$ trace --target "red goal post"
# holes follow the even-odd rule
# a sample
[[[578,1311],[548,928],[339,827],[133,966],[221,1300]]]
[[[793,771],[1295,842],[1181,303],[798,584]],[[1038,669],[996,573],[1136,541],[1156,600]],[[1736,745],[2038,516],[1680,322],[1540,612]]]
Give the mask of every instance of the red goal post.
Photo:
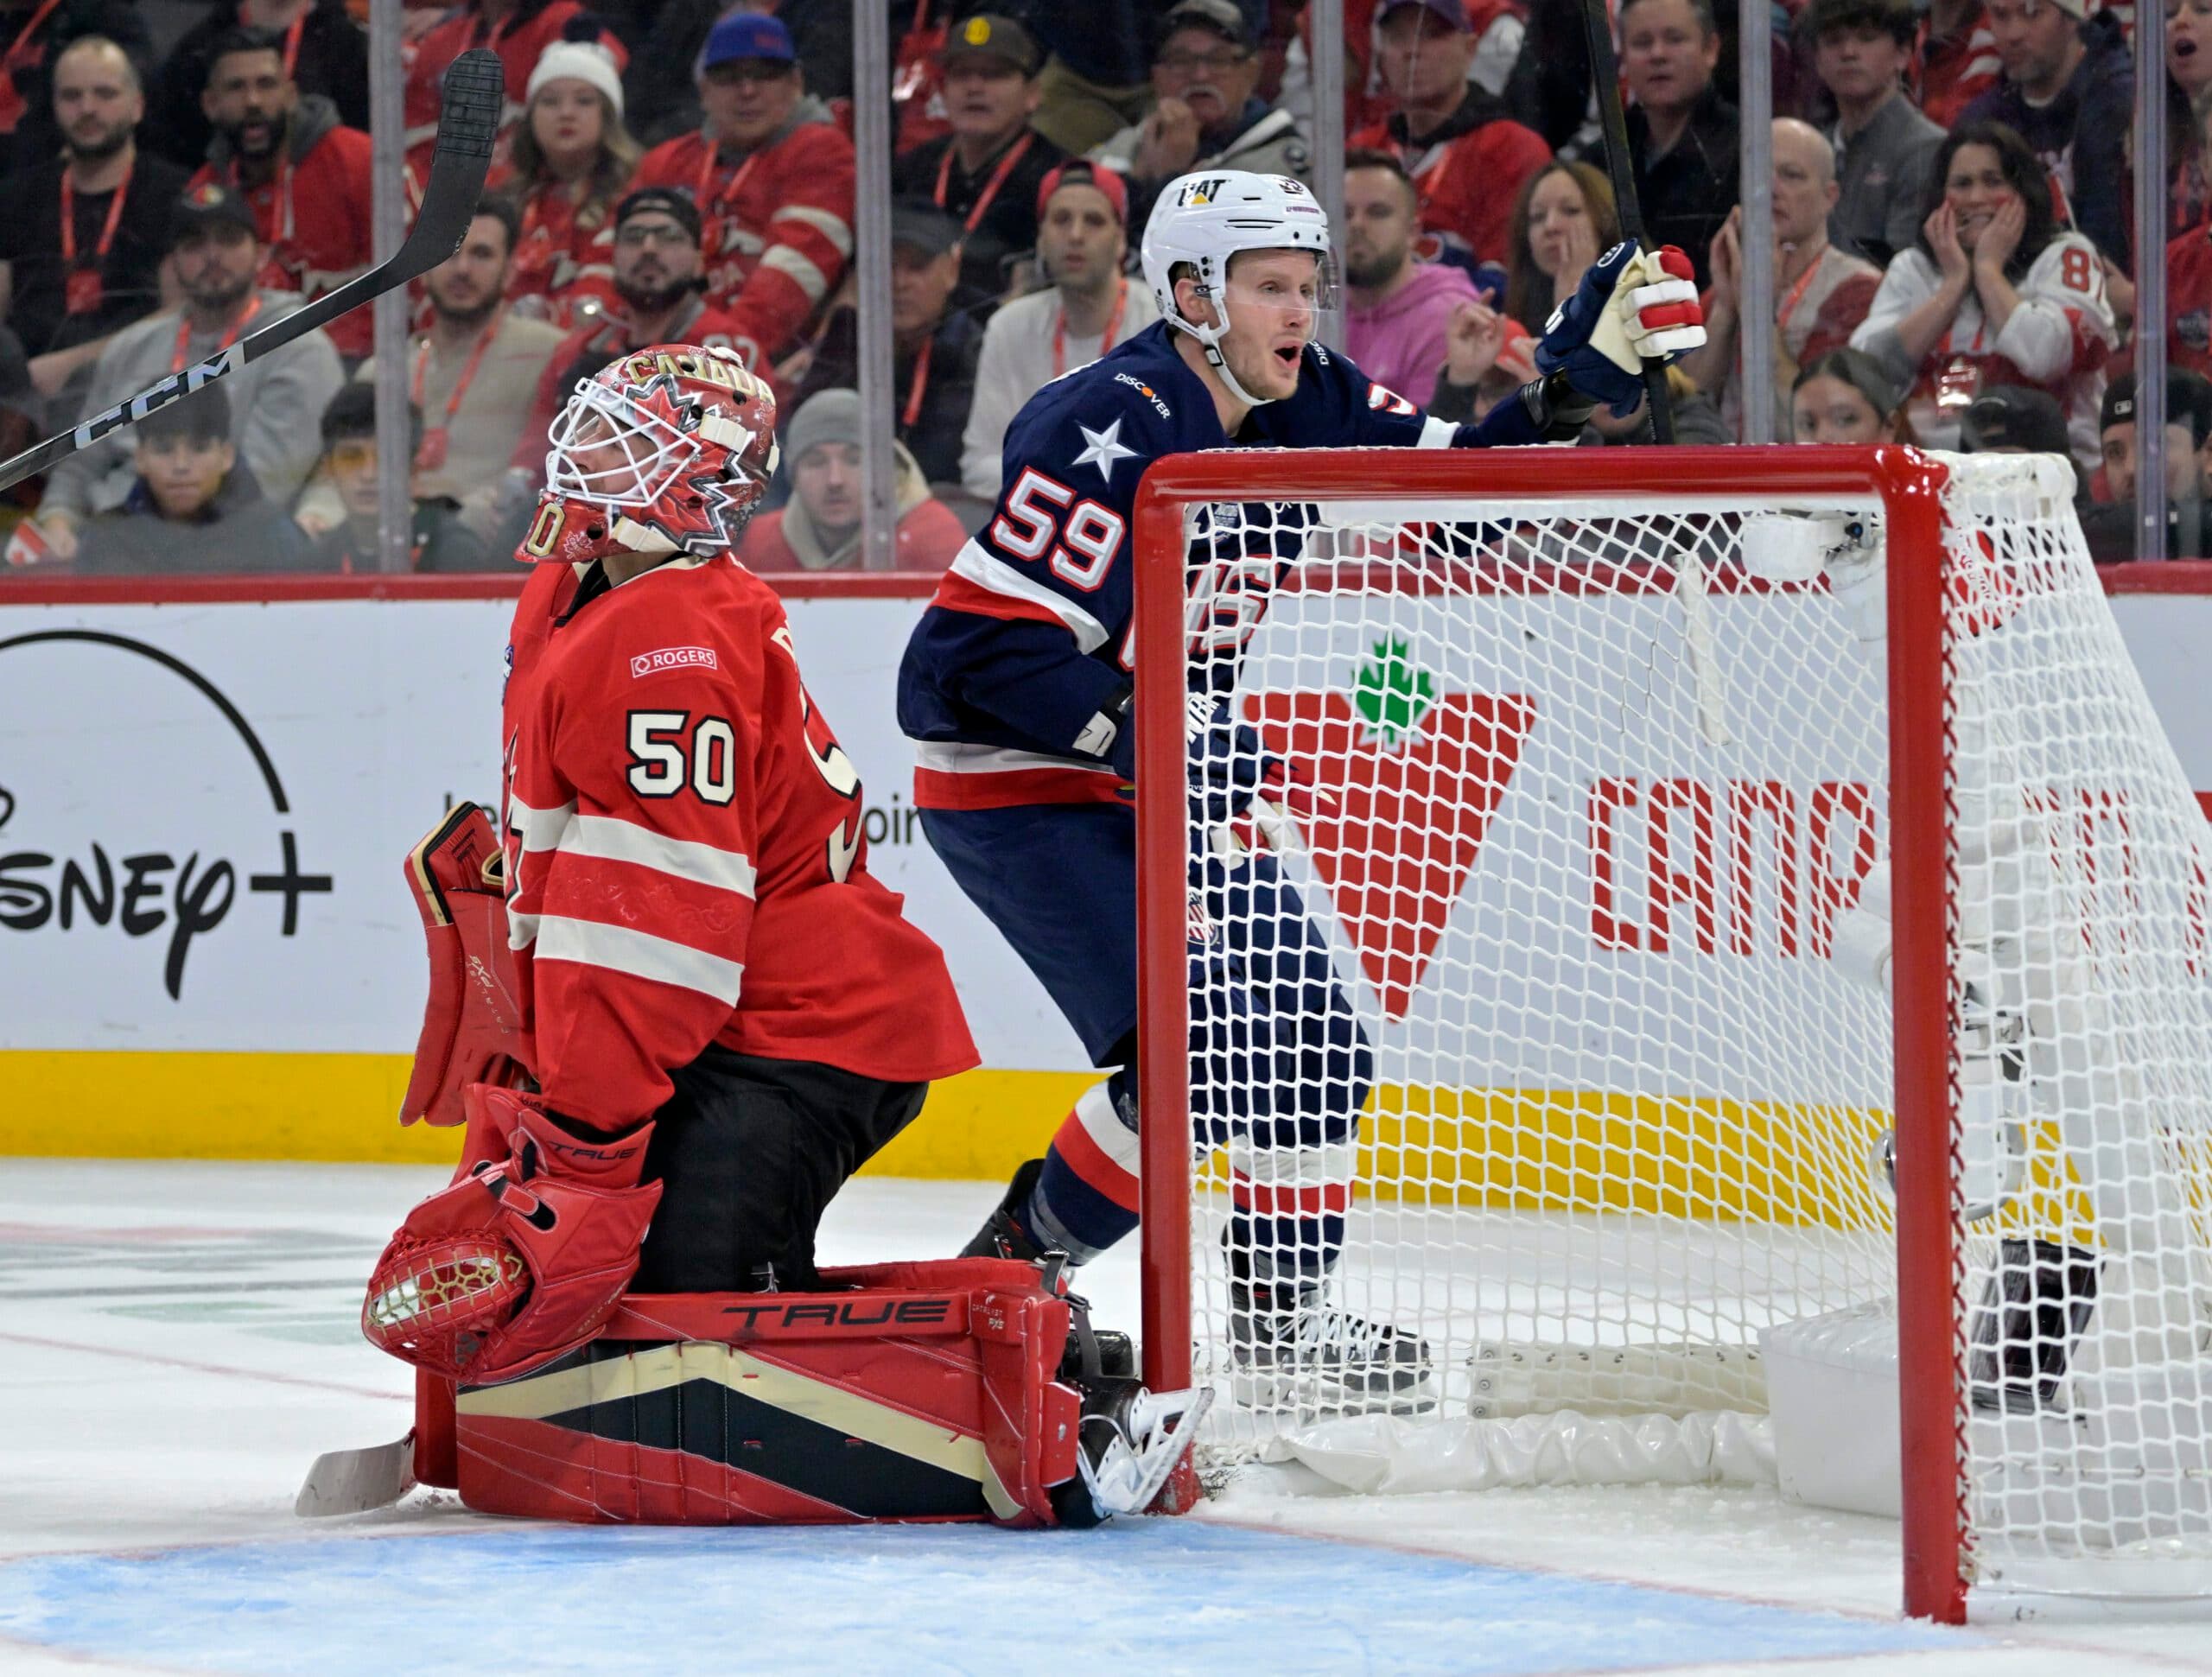
[[[1913,449],[1788,447],[1497,450],[1241,450],[1173,457],[1150,467],[1137,503],[1134,658],[1137,715],[1143,1353],[1147,1381],[1162,1389],[1193,1381],[1193,1205],[1198,1189],[1189,1096],[1190,969],[1186,962],[1185,628],[1192,510],[1211,505],[1356,503],[1382,522],[1399,505],[1409,522],[1445,520],[1459,505],[1469,522],[1511,523],[1516,505],[1611,506],[1633,519],[1641,502],[1878,506],[1886,539],[1889,858],[1897,912],[1890,969],[1894,1011],[1896,1344],[1906,1610],[1940,1619],[1962,1618],[1972,1577],[1965,1268],[1958,1143],[1961,982],[1953,955],[1961,916],[1949,820],[1955,716],[1947,684],[1961,618],[1945,593],[1960,581],[1945,530],[1953,467]],[[1468,594],[1592,591],[1590,576],[1572,564],[1530,564],[1486,576],[1478,557],[1464,568]],[[1737,574],[1713,580],[1714,594],[1760,592],[1767,585]],[[1633,591],[1632,566],[1596,588]],[[1197,1490],[1187,1479],[1166,1501],[1186,1508]],[[1388,565],[1389,556],[1332,562]]]

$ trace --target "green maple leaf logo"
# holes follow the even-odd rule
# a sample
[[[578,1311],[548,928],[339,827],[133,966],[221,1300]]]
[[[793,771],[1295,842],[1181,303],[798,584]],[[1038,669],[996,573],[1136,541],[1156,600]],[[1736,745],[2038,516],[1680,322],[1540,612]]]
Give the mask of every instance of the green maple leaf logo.
[[[1373,644],[1371,660],[1362,666],[1356,681],[1354,704],[1370,732],[1379,734],[1386,744],[1395,746],[1411,735],[1436,702],[1436,690],[1430,675],[1413,663],[1407,641],[1393,637]]]

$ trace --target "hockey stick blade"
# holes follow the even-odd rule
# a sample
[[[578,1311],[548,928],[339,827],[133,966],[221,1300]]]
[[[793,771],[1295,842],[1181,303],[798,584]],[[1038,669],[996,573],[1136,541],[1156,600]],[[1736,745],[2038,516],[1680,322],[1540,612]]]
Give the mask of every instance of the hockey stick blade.
[[[153,411],[267,355],[397,286],[405,285],[452,256],[465,237],[486,181],[504,98],[504,73],[499,59],[490,48],[474,48],[457,57],[446,73],[434,156],[418,213],[402,246],[391,258],[194,366],[177,371],[131,397],[0,463],[0,490],[5,490]]]
[[[306,1518],[330,1517],[367,1511],[395,1504],[417,1483],[412,1467],[414,1435],[412,1432],[393,1443],[370,1448],[326,1452],[315,1461],[296,1499],[295,1515]]]

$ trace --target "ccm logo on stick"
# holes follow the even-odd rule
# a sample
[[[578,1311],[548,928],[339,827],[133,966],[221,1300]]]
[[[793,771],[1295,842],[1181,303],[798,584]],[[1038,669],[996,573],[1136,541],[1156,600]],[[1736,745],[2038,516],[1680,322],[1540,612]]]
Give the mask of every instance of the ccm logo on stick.
[[[718,657],[714,649],[698,646],[664,648],[632,657],[630,666],[633,678],[640,678],[656,673],[682,668],[718,669]]]

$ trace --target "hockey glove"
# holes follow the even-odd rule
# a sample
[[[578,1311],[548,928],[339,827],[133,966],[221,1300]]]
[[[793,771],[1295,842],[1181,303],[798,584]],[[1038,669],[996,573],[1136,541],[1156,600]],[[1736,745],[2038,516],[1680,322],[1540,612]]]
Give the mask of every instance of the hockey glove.
[[[1671,245],[1647,256],[1626,241],[1613,247],[1586,271],[1578,289],[1550,317],[1535,359],[1541,374],[1560,374],[1573,391],[1623,418],[1633,412],[1644,394],[1643,365],[1646,359],[1667,363],[1706,342],[1702,313],[1688,257]]]
[[[584,1344],[600,1331],[638,1267],[643,1239],[662,1191],[659,1183],[639,1184],[652,1122],[619,1135],[595,1134],[558,1117],[536,1096],[478,1083],[462,1091],[472,1135],[509,1138],[507,1156],[479,1167],[415,1207],[388,1245],[373,1271],[362,1317],[363,1334],[381,1350],[431,1372],[478,1384],[517,1377]]]
[[[1297,822],[1317,812],[1331,800],[1312,785],[1308,771],[1267,751],[1255,728],[1235,719],[1227,699],[1195,692],[1187,700],[1186,725],[1191,820],[1205,835],[1205,851],[1232,861],[1262,848],[1288,849],[1298,843]]]

